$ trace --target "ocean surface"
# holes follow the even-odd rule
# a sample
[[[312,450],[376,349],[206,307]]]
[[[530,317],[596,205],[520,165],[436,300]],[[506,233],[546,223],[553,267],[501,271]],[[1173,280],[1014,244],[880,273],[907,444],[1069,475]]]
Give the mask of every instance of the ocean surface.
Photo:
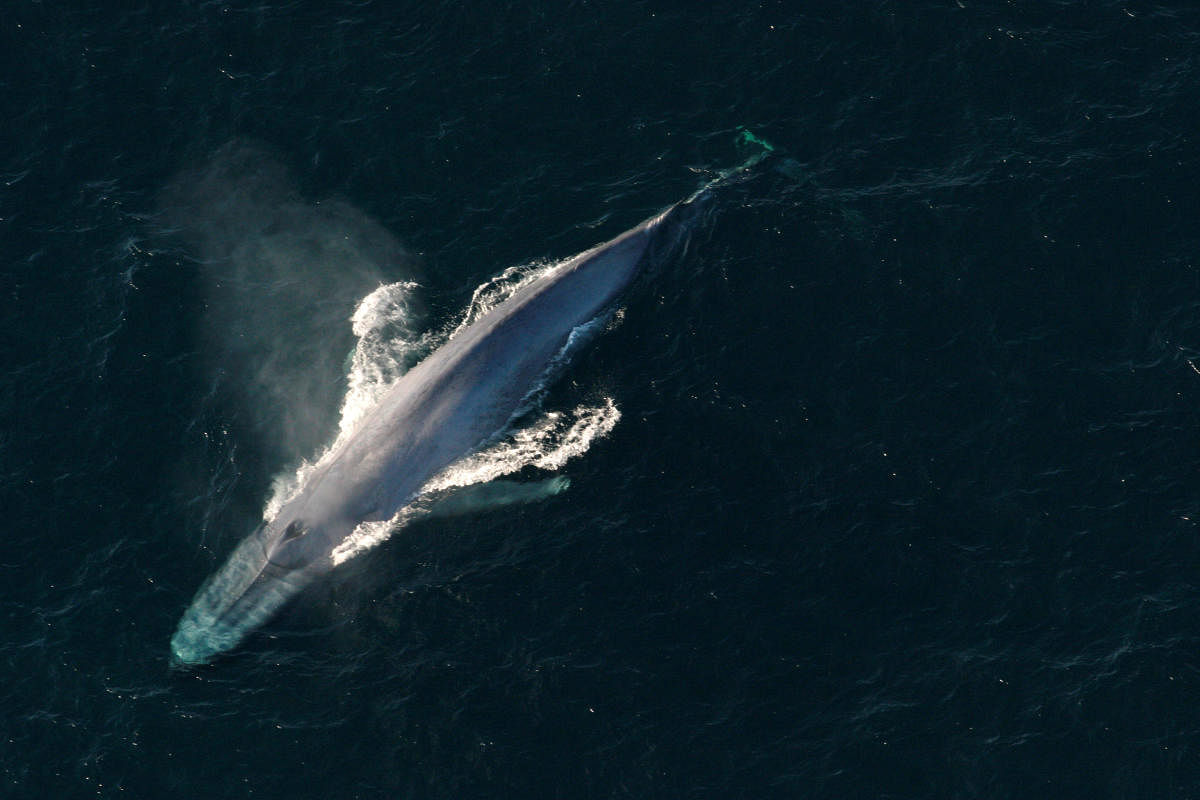
[[[0,798],[1200,798],[1200,9],[1186,3],[943,0],[487,3],[412,2],[12,2],[0,24]],[[532,426],[555,427],[508,479],[570,487],[541,500],[397,522],[228,654],[198,668],[172,668],[168,640],[196,591],[372,396],[451,333],[479,297],[613,236],[770,148],[768,157],[719,185],[683,247],[635,287],[612,322],[542,396]]]

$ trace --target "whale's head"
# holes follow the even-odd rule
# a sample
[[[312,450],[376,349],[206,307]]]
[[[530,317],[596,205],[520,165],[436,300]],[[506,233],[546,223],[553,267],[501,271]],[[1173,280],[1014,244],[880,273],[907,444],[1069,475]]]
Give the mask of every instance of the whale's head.
[[[246,635],[264,622],[317,577],[332,568],[331,550],[352,530],[352,526],[313,520],[281,512],[279,516],[263,525],[236,548],[226,563],[202,587],[181,619],[171,641],[172,663],[177,666],[199,665],[236,646]]]

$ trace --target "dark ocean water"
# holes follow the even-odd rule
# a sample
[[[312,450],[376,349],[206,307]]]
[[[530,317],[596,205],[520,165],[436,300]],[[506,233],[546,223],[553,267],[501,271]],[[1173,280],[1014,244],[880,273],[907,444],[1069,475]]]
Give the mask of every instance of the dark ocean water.
[[[1065,2],[453,3],[15,3],[0,20],[0,476],[0,797],[519,798],[1200,798],[1200,201],[1196,121],[1200,98],[1200,12],[1183,3]],[[630,295],[622,321],[576,360],[544,402],[557,409],[611,397],[623,415],[615,429],[561,469],[572,488],[543,502],[411,525],[333,574],[227,657],[195,670],[171,670],[167,641],[197,588],[259,520],[274,481],[334,436],[356,301],[381,282],[417,280],[410,334],[452,325],[476,287],[507,267],[567,256],[627,228],[750,155],[741,125],[774,144],[780,155],[720,190],[685,250]]]

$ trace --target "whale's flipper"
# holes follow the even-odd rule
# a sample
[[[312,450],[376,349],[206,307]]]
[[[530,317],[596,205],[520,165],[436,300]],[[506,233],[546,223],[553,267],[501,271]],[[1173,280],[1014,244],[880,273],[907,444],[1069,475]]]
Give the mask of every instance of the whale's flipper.
[[[531,483],[505,480],[498,480],[447,490],[428,500],[425,511],[426,515],[432,518],[458,516],[513,505],[539,501],[559,494],[569,487],[570,479],[565,476],[557,476]]]

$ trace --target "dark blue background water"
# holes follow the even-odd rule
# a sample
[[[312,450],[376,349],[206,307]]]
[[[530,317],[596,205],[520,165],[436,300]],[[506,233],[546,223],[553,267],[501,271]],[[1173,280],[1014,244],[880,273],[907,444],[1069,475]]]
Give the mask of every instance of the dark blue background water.
[[[1185,3],[873,2],[448,4],[406,3],[11,4],[0,23],[0,414],[0,542],[0,795],[24,797],[1122,797],[1200,797],[1200,591],[1200,290],[1196,126],[1200,15]],[[627,227],[740,160],[736,129],[746,125],[797,161],[788,175],[767,167],[721,192],[687,251],[629,298],[625,321],[576,362],[557,391],[560,404],[612,395],[625,416],[612,434],[565,468],[572,490],[542,504],[414,525],[317,587],[233,655],[194,672],[169,670],[167,640],[196,588],[250,529],[291,453],[267,434],[273,403],[227,369],[211,334],[204,252],[166,236],[165,187],[232,141],[251,141],[293,177],[297,203],[347,203],[394,236],[407,257],[373,264],[387,281],[420,276],[431,327],[454,318],[477,285],[511,264],[568,255]],[[311,440],[327,441],[337,421],[328,407]],[[336,324],[327,341],[344,353],[349,323]]]

